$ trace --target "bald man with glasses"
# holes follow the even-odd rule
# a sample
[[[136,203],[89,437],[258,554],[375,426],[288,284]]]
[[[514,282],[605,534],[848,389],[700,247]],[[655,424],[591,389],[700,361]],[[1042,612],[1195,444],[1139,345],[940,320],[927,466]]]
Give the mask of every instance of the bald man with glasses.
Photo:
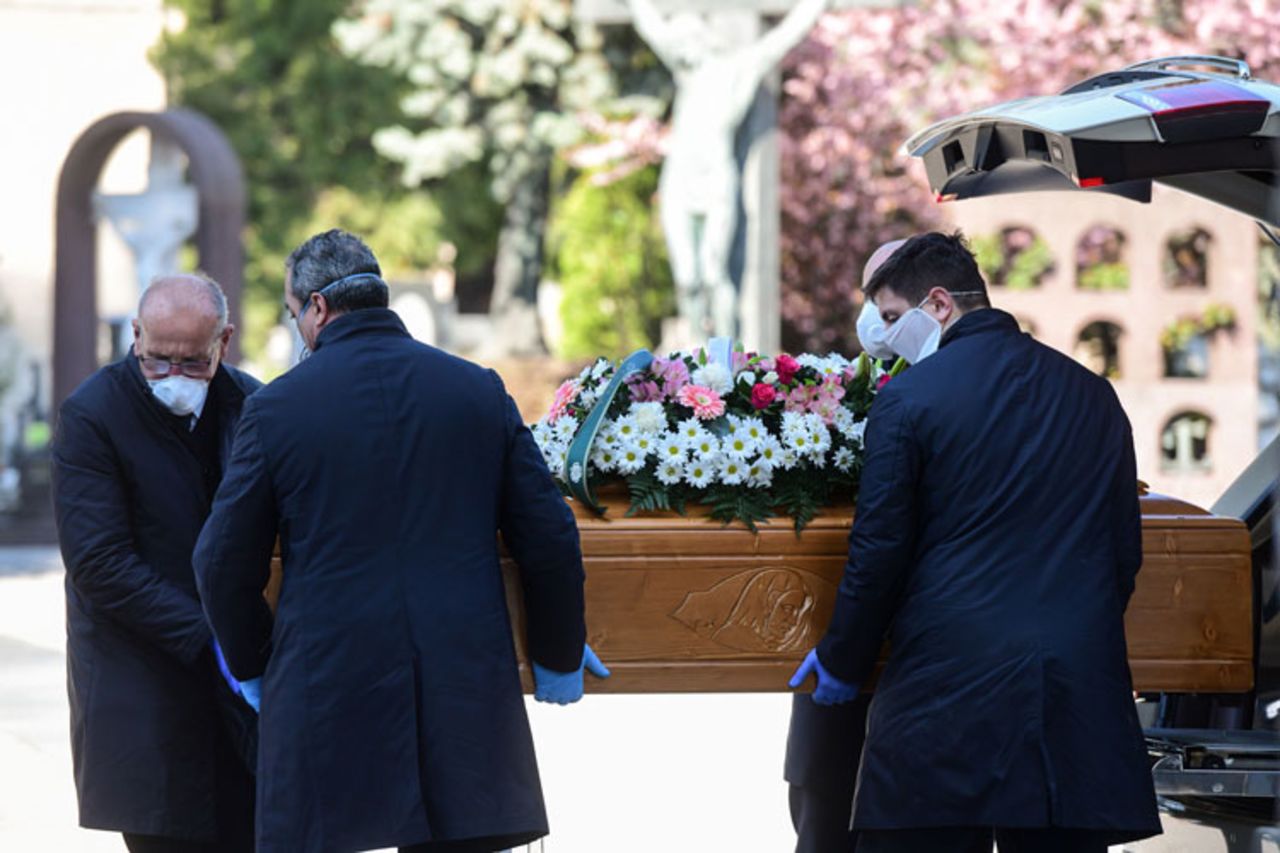
[[[226,299],[217,283],[200,275],[172,275],[156,279],[143,294],[134,324],[135,344],[127,357],[94,373],[61,406],[53,453],[54,496],[60,544],[66,569],[68,683],[75,778],[82,827],[122,832],[127,848],[136,853],[234,853],[253,850],[255,717],[242,687],[219,673],[219,654],[201,608],[192,571],[192,552],[218,486],[244,400],[260,383],[222,362],[235,329],[228,323]]]

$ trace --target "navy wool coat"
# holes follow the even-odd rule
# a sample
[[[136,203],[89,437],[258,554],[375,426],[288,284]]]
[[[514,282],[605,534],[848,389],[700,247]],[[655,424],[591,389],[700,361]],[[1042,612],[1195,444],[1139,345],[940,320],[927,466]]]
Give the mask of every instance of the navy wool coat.
[[[215,726],[221,725],[216,690],[220,687],[209,648],[211,635],[198,601],[191,554],[210,507],[217,472],[207,471],[183,439],[175,418],[151,393],[132,354],[92,375],[61,406],[54,442],[52,471],[58,535],[66,571],[68,683],[74,770],[83,827],[212,842],[217,834],[215,807]],[[233,433],[245,399],[260,383],[231,367],[219,366],[202,419],[216,413],[223,461],[229,458]]]
[[[838,677],[859,684],[870,674],[886,635],[891,654],[872,701],[855,802],[854,825],[860,829],[961,826],[1068,827],[1099,830],[1116,841],[1158,833],[1159,823],[1144,742],[1132,698],[1123,617],[1143,555],[1131,428],[1109,382],[1021,332],[1013,316],[988,308],[962,316],[944,336],[939,351],[887,384],[873,405],[848,562],[830,627],[818,648],[820,660]]]
[[[521,569],[530,654],[548,668],[569,672],[581,664],[585,635],[582,562],[576,525],[529,433],[496,374],[413,340],[393,311],[369,308],[341,316],[321,332],[314,355],[255,395],[245,408],[230,465],[197,548],[196,572],[207,615],[237,677],[263,676],[258,786],[258,848],[261,853],[359,850],[444,840],[492,838],[494,849],[545,835],[547,825],[499,565],[499,533]],[[274,622],[261,597],[278,531],[283,559],[283,583]]]

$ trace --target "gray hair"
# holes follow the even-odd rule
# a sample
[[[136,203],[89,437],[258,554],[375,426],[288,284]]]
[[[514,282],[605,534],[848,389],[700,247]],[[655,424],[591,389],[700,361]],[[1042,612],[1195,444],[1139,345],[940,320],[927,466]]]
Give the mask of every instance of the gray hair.
[[[138,303],[137,314],[141,318],[145,313],[145,309],[155,294],[182,281],[194,282],[201,285],[201,290],[217,317],[219,333],[226,328],[229,318],[228,304],[224,291],[216,281],[201,272],[188,272],[184,273],[169,273],[157,275],[149,282]]]
[[[311,294],[322,291],[331,308],[338,312],[387,307],[389,303],[389,291],[381,276],[380,267],[372,251],[359,237],[339,229],[332,229],[307,239],[290,254],[285,264],[290,276],[290,290],[296,299],[305,304]]]

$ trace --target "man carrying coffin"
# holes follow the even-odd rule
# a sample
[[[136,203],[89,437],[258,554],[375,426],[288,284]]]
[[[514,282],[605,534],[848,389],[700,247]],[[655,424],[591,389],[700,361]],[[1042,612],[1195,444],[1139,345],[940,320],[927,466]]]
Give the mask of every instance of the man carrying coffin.
[[[388,290],[372,252],[352,234],[334,230],[315,236],[296,249],[287,262],[283,296],[311,356],[254,397],[245,408],[230,466],[196,550],[196,572],[207,615],[237,678],[261,678],[258,838],[259,853],[332,853],[396,846],[409,851],[494,851],[546,835],[547,823],[521,690],[499,563],[499,533],[520,568],[538,699],[567,703],[582,696],[584,664],[601,676],[608,674],[585,644],[583,570],[576,524],[498,375],[413,340],[388,306]],[[283,561],[283,580],[274,618],[262,596],[277,535]]]
[[[1003,853],[1014,851],[1102,853],[1108,845],[1160,832],[1145,745],[1133,701],[1122,618],[1142,559],[1134,452],[1129,424],[1109,383],[1021,332],[1012,316],[990,308],[974,258],[959,237],[932,233],[909,239],[872,277],[865,289],[886,325],[884,343],[913,366],[884,387],[873,405],[848,563],[828,632],[798,670],[793,685],[816,673],[818,702],[849,702],[869,676],[887,636],[891,653],[871,703],[854,806],[859,851],[990,851],[993,838]]]
[[[259,387],[258,381],[222,363],[233,332],[219,285],[199,275],[169,275],[154,280],[143,294],[134,323],[135,344],[127,357],[94,373],[61,406],[53,448],[52,471],[59,542],[66,569],[68,690],[70,695],[72,747],[81,826],[123,832],[127,848],[135,853],[233,853],[253,850],[255,721],[252,710],[223,683],[192,572],[192,552],[224,469],[245,398]]]

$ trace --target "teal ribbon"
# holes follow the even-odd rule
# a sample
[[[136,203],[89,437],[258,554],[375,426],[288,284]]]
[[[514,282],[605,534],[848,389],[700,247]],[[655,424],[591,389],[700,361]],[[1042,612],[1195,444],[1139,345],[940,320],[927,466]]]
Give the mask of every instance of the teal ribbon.
[[[628,377],[647,368],[653,361],[653,354],[646,350],[638,350],[627,357],[619,364],[611,380],[600,395],[591,411],[573,439],[567,452],[563,476],[572,496],[599,514],[603,512],[591,491],[588,474],[589,459],[593,443],[615,397]]]

